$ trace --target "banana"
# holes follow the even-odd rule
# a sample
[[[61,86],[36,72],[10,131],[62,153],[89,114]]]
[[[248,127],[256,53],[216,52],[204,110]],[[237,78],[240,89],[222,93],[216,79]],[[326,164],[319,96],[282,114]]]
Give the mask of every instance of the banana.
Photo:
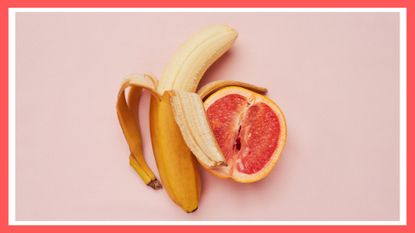
[[[210,127],[202,101],[198,94],[194,93],[174,90],[172,91],[171,103],[175,119],[180,129],[185,142],[201,164],[206,167],[211,168],[221,165],[225,165],[225,159],[218,144]]]
[[[175,53],[167,64],[159,82],[150,75],[129,75],[119,90],[116,109],[119,121],[131,152],[129,157],[131,165],[145,183],[155,189],[160,189],[161,185],[145,161],[142,151],[142,145],[138,117],[138,103],[143,88],[151,93],[150,114],[150,126],[152,145],[161,181],[170,198],[186,212],[194,212],[198,207],[201,189],[197,163],[191,151],[193,151],[202,165],[210,167],[225,165],[224,158],[209,126],[204,110],[201,98],[195,92],[199,82],[206,70],[232,46],[237,37],[238,33],[229,26],[221,25],[215,25],[207,28],[191,36]],[[208,94],[225,84],[218,83],[204,90]],[[124,90],[130,87],[127,104]]]
[[[122,84],[119,90],[116,107],[116,109],[120,124],[130,149],[131,153],[129,157],[130,164],[145,183],[146,184],[154,189],[160,189],[162,186],[146,163],[142,151],[142,147],[141,136],[138,119],[138,104],[141,94],[143,88],[151,92],[156,98],[161,98],[156,91],[157,81],[156,79],[149,75],[129,75]],[[126,102],[125,91],[129,86],[130,88],[128,98],[128,103]]]
[[[194,92],[197,88],[199,82],[206,70],[221,56],[232,46],[238,35],[236,31],[229,26],[221,25],[216,25],[207,28],[193,35],[179,48],[168,62],[160,79],[157,91],[161,98],[152,95],[150,107],[150,125],[153,150],[163,186],[172,200],[186,212],[194,212],[198,207],[200,195],[200,181],[197,164],[191,151],[187,146],[182,136],[180,129],[176,123],[170,100],[172,96],[171,90]]]

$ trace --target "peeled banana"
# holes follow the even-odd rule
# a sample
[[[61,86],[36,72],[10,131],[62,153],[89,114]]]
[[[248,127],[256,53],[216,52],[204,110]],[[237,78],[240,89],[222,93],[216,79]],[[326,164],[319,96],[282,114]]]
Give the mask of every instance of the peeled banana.
[[[171,94],[168,90],[173,90],[195,92],[199,82],[206,70],[221,56],[230,48],[236,39],[238,34],[235,30],[228,26],[222,25],[215,25],[204,29],[191,36],[175,53],[167,64],[161,77],[156,91],[162,96],[161,101],[154,97],[151,98],[150,117],[150,124],[153,150],[160,175],[161,180],[166,190],[173,201],[187,212],[192,212],[197,209],[200,195],[200,181],[195,159],[183,138],[180,130],[176,123],[170,101]]]
[[[167,64],[159,81],[149,74],[128,76],[121,86],[118,96],[117,105],[117,114],[131,153],[129,157],[131,165],[145,183],[155,189],[160,189],[161,185],[145,161],[142,152],[141,137],[137,113],[139,99],[143,88],[151,92],[150,115],[150,126],[152,146],[162,184],[172,200],[186,212],[193,212],[198,208],[201,189],[197,160],[205,167],[226,166],[224,157],[215,139],[206,117],[202,101],[212,93],[226,86],[241,86],[264,94],[268,90],[264,88],[236,81],[217,81],[207,85],[195,93],[198,85],[206,70],[232,46],[238,35],[234,29],[225,25],[215,25],[206,28],[194,34],[176,51]],[[125,90],[129,87],[128,104],[125,96]]]

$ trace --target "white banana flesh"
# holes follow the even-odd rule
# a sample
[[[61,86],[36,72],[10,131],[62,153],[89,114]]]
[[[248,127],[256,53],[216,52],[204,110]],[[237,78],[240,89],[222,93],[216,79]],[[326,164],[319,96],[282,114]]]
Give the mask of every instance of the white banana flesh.
[[[167,90],[178,90],[195,92],[200,80],[207,69],[231,47],[239,34],[234,29],[226,25],[214,25],[206,28],[201,31],[194,34],[184,43],[180,47],[169,61],[161,77],[157,91],[161,94]]]
[[[183,137],[187,145],[198,160],[203,166],[211,168],[221,165],[225,165],[225,159],[218,144],[210,127],[202,101],[198,94],[190,92],[180,91],[174,90],[170,99],[175,119],[181,131]]]

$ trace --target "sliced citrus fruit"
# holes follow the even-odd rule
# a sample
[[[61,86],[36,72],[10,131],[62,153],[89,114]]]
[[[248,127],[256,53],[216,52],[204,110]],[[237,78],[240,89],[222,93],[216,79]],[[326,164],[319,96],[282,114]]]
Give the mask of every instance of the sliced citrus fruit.
[[[207,169],[213,174],[222,178],[231,178],[236,181],[245,183],[254,182],[262,179],[267,176],[275,165],[282,152],[286,142],[286,136],[287,132],[285,120],[283,113],[276,103],[265,96],[241,87],[231,86],[217,91],[207,98],[204,102],[204,106],[207,113],[207,118],[217,141],[222,151],[228,166]]]

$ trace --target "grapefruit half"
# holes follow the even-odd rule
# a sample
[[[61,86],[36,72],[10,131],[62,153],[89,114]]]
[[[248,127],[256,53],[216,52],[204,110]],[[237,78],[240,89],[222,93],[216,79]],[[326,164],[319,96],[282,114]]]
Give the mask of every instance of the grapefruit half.
[[[248,183],[257,181],[266,177],[275,165],[281,154],[285,145],[287,132],[285,119],[283,113],[276,103],[265,96],[241,87],[232,86],[221,89],[209,96],[204,102],[204,106],[207,113],[207,118],[217,141],[225,157],[227,166],[207,169],[216,176],[223,178],[231,178],[237,182]]]

